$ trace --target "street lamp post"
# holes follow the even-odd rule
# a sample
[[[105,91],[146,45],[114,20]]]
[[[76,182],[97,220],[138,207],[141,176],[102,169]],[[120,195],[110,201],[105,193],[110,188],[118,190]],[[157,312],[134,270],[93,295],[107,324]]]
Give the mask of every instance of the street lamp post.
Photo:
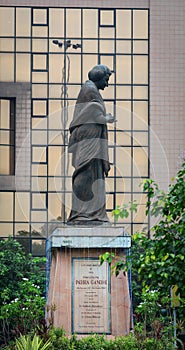
[[[63,130],[62,134],[63,144],[61,157],[62,159],[61,165],[62,183],[62,196],[61,217],[63,222],[66,222],[66,198],[65,194],[66,190],[66,172],[68,172],[68,157],[66,156],[67,134],[68,110],[69,103],[68,100],[68,88],[67,84],[69,83],[70,75],[70,59],[68,53],[67,55],[67,51],[69,48],[76,49],[74,50],[81,48],[81,44],[75,43],[74,45],[69,38],[63,42],[62,42],[58,40],[52,40],[53,44],[57,45],[59,48],[64,49],[64,61],[62,70],[62,74],[61,97],[61,119]]]

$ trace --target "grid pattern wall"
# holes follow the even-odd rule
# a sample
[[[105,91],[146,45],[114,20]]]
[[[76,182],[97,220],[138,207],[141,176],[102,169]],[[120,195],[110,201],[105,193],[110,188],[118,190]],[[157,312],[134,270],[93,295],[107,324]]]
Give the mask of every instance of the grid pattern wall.
[[[1,237],[6,236],[11,233],[3,224],[8,224],[11,220],[14,226],[13,234],[22,239],[28,237],[31,245],[32,239],[37,253],[38,244],[45,245],[41,242],[55,226],[57,222],[66,222],[71,206],[71,176],[73,171],[70,158],[67,151],[69,123],[72,119],[75,102],[82,83],[86,81],[88,71],[95,65],[99,63],[105,64],[114,72],[111,77],[109,86],[102,94],[108,111],[116,116],[116,124],[109,126],[109,154],[112,165],[110,175],[106,181],[107,209],[110,220],[114,221],[110,212],[118,205],[135,201],[139,204],[137,214],[130,215],[127,219],[122,220],[117,223],[123,225],[130,234],[148,224],[148,220],[144,214],[144,198],[139,184],[142,179],[149,176],[149,134],[148,130],[149,120],[149,66],[149,23],[148,9],[98,9],[9,7],[0,7],[0,81],[5,82],[29,82],[31,86],[31,116],[29,136],[31,141],[31,155],[30,174],[31,184],[30,191],[18,192],[1,192],[2,203],[11,202],[12,210],[11,219],[7,213],[1,214],[2,229],[0,233]]]
[[[183,161],[185,154],[185,115],[184,117],[185,103],[184,93],[185,87],[185,44],[185,20],[184,16],[185,10],[185,4],[184,0],[171,1],[173,0],[163,1],[156,0],[155,3],[151,1],[151,6],[150,10],[151,18],[150,23],[151,29],[150,52],[150,100],[151,130],[151,177],[159,183],[161,188],[167,190],[168,185],[176,174]]]

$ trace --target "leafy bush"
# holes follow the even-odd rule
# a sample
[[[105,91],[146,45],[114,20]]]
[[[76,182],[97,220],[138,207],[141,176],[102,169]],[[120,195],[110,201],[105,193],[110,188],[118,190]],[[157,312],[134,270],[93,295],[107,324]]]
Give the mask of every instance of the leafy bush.
[[[18,285],[17,295],[15,299],[11,301],[11,296],[10,292],[7,287],[3,293],[5,301],[1,307],[0,314],[0,321],[2,325],[3,333],[3,337],[9,337],[10,340],[13,335],[18,335],[21,333],[25,334],[31,331],[36,329],[38,325],[40,320],[44,319],[45,298],[43,297],[39,286],[33,284],[28,279],[23,279]]]
[[[171,342],[171,347],[167,347],[160,341],[153,338],[147,338],[143,340],[142,348],[141,349],[145,350],[149,350],[153,349],[158,350],[173,350],[174,348],[173,344]]]
[[[142,334],[138,332],[138,329],[134,334],[130,334],[126,336],[119,336],[109,340],[103,335],[93,334],[80,339],[78,339],[76,335],[72,335],[71,337],[67,337],[63,329],[58,328],[54,328],[49,331],[49,339],[45,340],[35,334],[33,338],[29,335],[17,339],[14,345],[4,348],[4,350],[43,350],[47,349],[52,350],[155,350],[174,350],[174,343],[166,338],[162,339],[151,338],[149,337],[144,338]]]
[[[67,350],[73,349],[71,347],[70,339],[69,338],[65,336],[65,331],[61,328],[54,328],[50,330],[48,336],[50,337],[51,341],[51,349],[56,350],[54,349]]]
[[[153,350],[151,349],[160,350],[173,350],[173,342],[166,338],[162,339],[151,338],[147,337],[147,338],[137,332],[135,335],[131,334],[124,336],[119,336],[109,340],[103,335],[92,334],[83,338],[78,339],[76,335],[72,335],[71,337],[67,337],[62,329],[58,328],[56,329],[52,329],[49,333],[51,343],[50,348],[52,350]]]
[[[45,288],[45,266],[46,258],[33,258],[31,254],[26,254],[23,249],[21,245],[15,240],[11,236],[6,240],[0,240],[0,277],[1,281],[0,288],[0,305],[4,301],[4,297],[2,301],[1,293],[7,288],[9,289],[12,296],[12,300],[16,298],[17,285],[23,278],[27,278],[35,284],[39,285],[43,293]]]
[[[137,339],[132,335],[134,334],[130,334],[126,336],[125,337],[121,336],[115,338],[115,340],[111,340],[110,343],[110,348],[108,349],[119,350],[123,350],[121,349],[128,350],[138,350],[138,343]]]
[[[44,314],[45,300],[44,296],[45,280],[45,273],[43,266],[46,258],[32,258],[32,256],[25,253],[22,248],[21,245],[10,237],[8,240],[0,240],[0,276],[1,280],[0,289],[0,344],[8,344],[9,341],[22,333],[23,335],[36,329],[39,324],[44,318]]]
[[[46,350],[50,348],[50,340],[49,340],[45,343],[43,343],[42,339],[41,339],[35,334],[33,338],[33,340],[30,335],[25,336],[21,336],[20,338],[16,340],[16,350]]]
[[[160,215],[160,221],[152,228],[153,232],[153,239],[148,239],[143,235],[139,234],[134,236],[137,245],[143,248],[144,254],[140,255],[140,259],[135,264],[141,279],[145,284],[157,289],[165,295],[171,286],[177,285],[182,298],[185,298],[185,245],[185,172],[185,162],[184,162],[175,179],[175,183],[170,185],[168,192],[166,194],[159,190],[157,184],[153,181],[149,179],[145,180],[144,189],[149,195],[149,200],[147,203],[147,211],[151,211],[152,214],[156,216]]]
[[[170,291],[173,286],[177,287],[176,297],[180,300],[180,304],[177,309],[177,325],[185,323],[185,234],[185,160],[175,178],[175,182],[170,185],[167,194],[160,190],[158,186],[153,180],[149,179],[144,180],[143,190],[146,194],[146,215],[150,214],[158,218],[158,222],[152,227],[151,231],[153,235],[152,239],[144,232],[135,233],[132,237],[132,242],[131,255],[122,258],[116,257],[113,253],[107,252],[100,256],[100,263],[108,262],[117,277],[120,272],[124,273],[132,268],[132,283],[134,314],[137,323],[138,319],[142,324],[142,330],[148,343],[153,342],[152,338],[163,337],[167,340],[172,338],[173,331],[172,320],[172,309]],[[136,204],[129,206],[125,204],[122,208],[118,207],[112,212],[116,220],[120,217],[128,217],[128,211],[133,211],[137,210]],[[162,309],[167,315],[167,317],[162,317]],[[161,339],[162,348],[167,349],[164,344]],[[177,334],[181,333],[177,326]],[[151,345],[147,345],[149,349]]]
[[[77,345],[76,349],[79,350],[104,350],[109,349],[108,345],[108,341],[103,337],[105,336],[99,336],[95,334],[96,335],[92,335],[85,337],[87,338],[82,338],[77,341]]]

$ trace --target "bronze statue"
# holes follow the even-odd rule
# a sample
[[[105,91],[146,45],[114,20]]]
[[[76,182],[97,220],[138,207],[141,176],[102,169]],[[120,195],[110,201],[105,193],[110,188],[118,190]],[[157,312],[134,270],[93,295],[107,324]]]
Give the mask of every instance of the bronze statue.
[[[73,192],[72,197],[72,209],[67,223],[76,224],[99,224],[109,222],[106,212],[105,203],[105,175],[107,178],[110,167],[108,155],[108,146],[107,123],[113,123],[115,119],[110,113],[106,114],[105,104],[98,90],[104,90],[108,85],[109,78],[112,73],[108,67],[103,65],[96,65],[88,74],[88,79],[82,87],[78,96],[72,121],[69,128],[70,132],[69,145],[68,150],[72,155],[72,164],[75,169],[72,179]]]

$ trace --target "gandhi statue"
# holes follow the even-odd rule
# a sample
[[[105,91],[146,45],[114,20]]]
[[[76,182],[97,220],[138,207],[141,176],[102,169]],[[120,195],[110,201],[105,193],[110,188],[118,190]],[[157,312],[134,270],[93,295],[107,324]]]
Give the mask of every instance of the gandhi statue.
[[[105,175],[107,178],[110,168],[108,153],[108,146],[107,123],[112,123],[116,120],[110,113],[106,113],[105,105],[99,90],[104,90],[108,85],[109,78],[112,73],[108,67],[104,65],[97,65],[89,71],[88,76],[89,80],[86,81],[82,87],[78,96],[72,121],[69,128],[70,134],[68,150],[72,155],[72,164],[75,169],[72,178],[72,207],[70,215],[68,219],[68,223],[73,224],[100,224],[109,222],[106,212],[105,199]]]

